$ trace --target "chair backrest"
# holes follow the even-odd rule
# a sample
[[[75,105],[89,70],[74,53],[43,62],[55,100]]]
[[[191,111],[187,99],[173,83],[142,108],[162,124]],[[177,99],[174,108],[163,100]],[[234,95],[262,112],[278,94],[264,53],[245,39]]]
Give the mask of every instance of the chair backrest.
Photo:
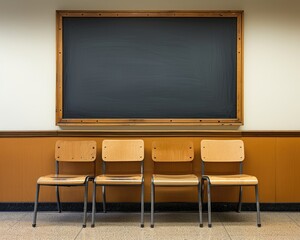
[[[97,145],[95,141],[62,141],[60,140],[56,142],[55,151],[55,157],[56,161],[63,162],[61,161],[68,162],[91,162],[95,161],[96,157],[97,149]]]
[[[164,140],[166,141],[154,141],[152,144],[152,160],[155,162],[191,162],[194,158],[194,151],[193,142],[189,141],[170,141]]]
[[[137,139],[139,140],[103,140],[102,147],[102,158],[104,162],[120,162],[124,161],[129,162],[136,162],[143,161],[144,159],[144,142],[145,141]]]
[[[241,162],[243,161],[245,157],[244,152],[244,144],[242,140],[202,140],[201,143],[201,158],[203,162]]]

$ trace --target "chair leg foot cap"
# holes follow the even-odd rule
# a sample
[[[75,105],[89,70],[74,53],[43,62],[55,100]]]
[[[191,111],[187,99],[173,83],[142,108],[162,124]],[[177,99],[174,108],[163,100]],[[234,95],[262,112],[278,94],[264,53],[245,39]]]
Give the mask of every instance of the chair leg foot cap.
[[[261,227],[261,224],[257,224],[257,227]]]
[[[140,227],[143,228],[144,228],[144,224],[141,224]]]
[[[154,228],[154,224],[150,224],[152,225],[149,227]]]
[[[82,224],[84,225],[81,227],[86,228],[86,224]]]
[[[208,227],[211,228],[212,226],[212,224],[208,224]]]
[[[203,226],[203,224],[200,224],[201,229]]]
[[[36,227],[36,224],[32,224],[32,227]]]
[[[91,228],[94,228],[95,226],[95,224],[91,224]]]

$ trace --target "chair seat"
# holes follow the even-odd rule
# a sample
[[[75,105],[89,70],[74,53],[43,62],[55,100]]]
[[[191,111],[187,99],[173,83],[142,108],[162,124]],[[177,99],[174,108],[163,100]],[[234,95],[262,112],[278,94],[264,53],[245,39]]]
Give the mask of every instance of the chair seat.
[[[37,182],[38,184],[43,185],[80,185],[85,183],[87,178],[88,178],[88,175],[65,175],[61,174],[57,175],[58,174],[53,174],[51,175],[43,176],[38,179]]]
[[[243,174],[238,174],[234,175],[208,175],[202,176],[209,178],[211,185],[257,185],[258,183],[258,179],[254,176]]]
[[[95,178],[94,181],[96,184],[103,185],[138,185],[142,184],[143,179],[143,175],[141,174],[103,174],[105,175],[100,175]]]
[[[155,185],[172,186],[195,186],[199,184],[199,180],[197,176],[193,174],[177,175],[167,175],[157,174],[153,174],[153,181]]]

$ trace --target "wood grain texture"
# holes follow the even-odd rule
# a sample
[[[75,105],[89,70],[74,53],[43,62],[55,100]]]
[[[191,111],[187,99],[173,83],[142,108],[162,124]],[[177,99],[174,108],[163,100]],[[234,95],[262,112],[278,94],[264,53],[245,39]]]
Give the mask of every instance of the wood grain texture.
[[[228,185],[226,186],[235,185],[257,185],[258,183],[258,179],[254,176],[249,175],[245,174],[237,174],[235,175],[205,175],[209,178],[211,185]]]
[[[201,159],[205,162],[241,162],[245,159],[244,152],[244,144],[242,140],[202,140],[201,143]]]
[[[281,167],[276,168],[276,202],[290,202],[292,199],[292,202],[300,202],[300,168],[300,138],[296,138],[282,138],[276,139],[276,165]]]
[[[96,157],[97,145],[95,141],[64,141],[60,140],[56,142],[55,151],[55,158],[57,161],[72,162],[91,162],[95,161]]]
[[[193,142],[195,155],[191,165],[183,166],[176,164],[163,163],[166,173],[171,170],[177,172],[190,170],[193,174],[200,176],[201,169],[200,158],[200,142],[204,139],[240,139],[244,141],[245,150],[244,173],[257,176],[259,183],[260,202],[265,203],[280,203],[299,202],[300,198],[299,168],[300,150],[300,131],[280,131],[224,132],[220,131],[204,132],[178,132],[172,131],[165,133],[160,131],[152,133],[145,131],[130,133],[86,131],[44,131],[42,132],[10,132],[0,133],[0,202],[34,202],[36,182],[39,177],[54,172],[55,144],[57,140],[80,140],[89,141],[93,140],[97,142],[96,174],[101,174],[101,167],[102,141],[109,136],[109,139],[133,139],[138,138],[144,140],[145,148],[144,164],[145,170],[145,201],[150,203],[150,183],[154,168],[151,153],[152,141],[167,140],[176,141],[177,139]],[[162,188],[157,188],[157,202],[185,201],[192,202],[197,202],[197,191],[195,187],[187,188]],[[112,202],[140,202],[140,190],[128,187],[117,187],[107,188],[107,201]],[[234,187],[223,188],[213,187],[212,192],[212,201],[217,202],[236,202],[238,198],[238,188]],[[60,168],[61,174],[93,174],[93,164],[83,163],[61,163]],[[61,188],[61,200],[68,202],[78,202],[82,201],[83,190],[79,188],[70,189]],[[209,174],[217,174],[225,171],[229,173],[239,169],[235,166],[227,166],[211,164],[213,166],[205,168]],[[46,202],[55,202],[55,193],[53,188],[46,188],[41,192],[40,200]],[[244,202],[255,202],[253,187],[244,187]],[[112,163],[107,170],[112,173],[120,171],[119,163]],[[125,172],[132,172],[133,166],[128,163],[121,170]],[[97,201],[101,201],[101,195],[98,191]],[[89,191],[89,202],[91,199],[92,191]],[[135,170],[139,172],[139,166]]]
[[[142,174],[102,174],[104,175],[99,175],[95,178],[95,182],[100,185],[140,185],[142,184],[143,176]]]
[[[57,174],[52,174],[44,176],[43,176],[38,179],[37,182],[38,184],[43,185],[69,185],[73,186],[74,185],[83,185],[88,177],[88,175],[67,175],[61,174],[63,175]]]
[[[130,162],[143,161],[144,159],[144,141],[139,139],[140,140],[104,140],[102,143],[102,160],[108,162]]]
[[[194,158],[194,150],[193,143],[190,141],[182,141],[178,140],[174,141],[166,140],[168,141],[154,141],[152,144],[152,160],[156,162],[189,162],[193,160]]]
[[[161,186],[197,186],[199,183],[199,179],[196,175],[192,174],[178,175],[169,175],[153,174],[153,181],[154,185]]]

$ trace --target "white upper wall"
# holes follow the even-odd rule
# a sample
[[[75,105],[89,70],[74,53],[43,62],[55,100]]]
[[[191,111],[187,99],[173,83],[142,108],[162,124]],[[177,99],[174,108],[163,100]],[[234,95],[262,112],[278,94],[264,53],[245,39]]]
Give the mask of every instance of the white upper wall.
[[[300,130],[300,0],[294,0],[154,0],[84,0],[0,0],[0,131],[7,130],[56,130],[61,128],[55,126],[56,41],[56,28],[55,10],[62,10],[244,10],[244,125],[238,129],[243,130]],[[217,126],[209,129],[223,129]],[[207,129],[209,128],[200,127],[196,129]]]

